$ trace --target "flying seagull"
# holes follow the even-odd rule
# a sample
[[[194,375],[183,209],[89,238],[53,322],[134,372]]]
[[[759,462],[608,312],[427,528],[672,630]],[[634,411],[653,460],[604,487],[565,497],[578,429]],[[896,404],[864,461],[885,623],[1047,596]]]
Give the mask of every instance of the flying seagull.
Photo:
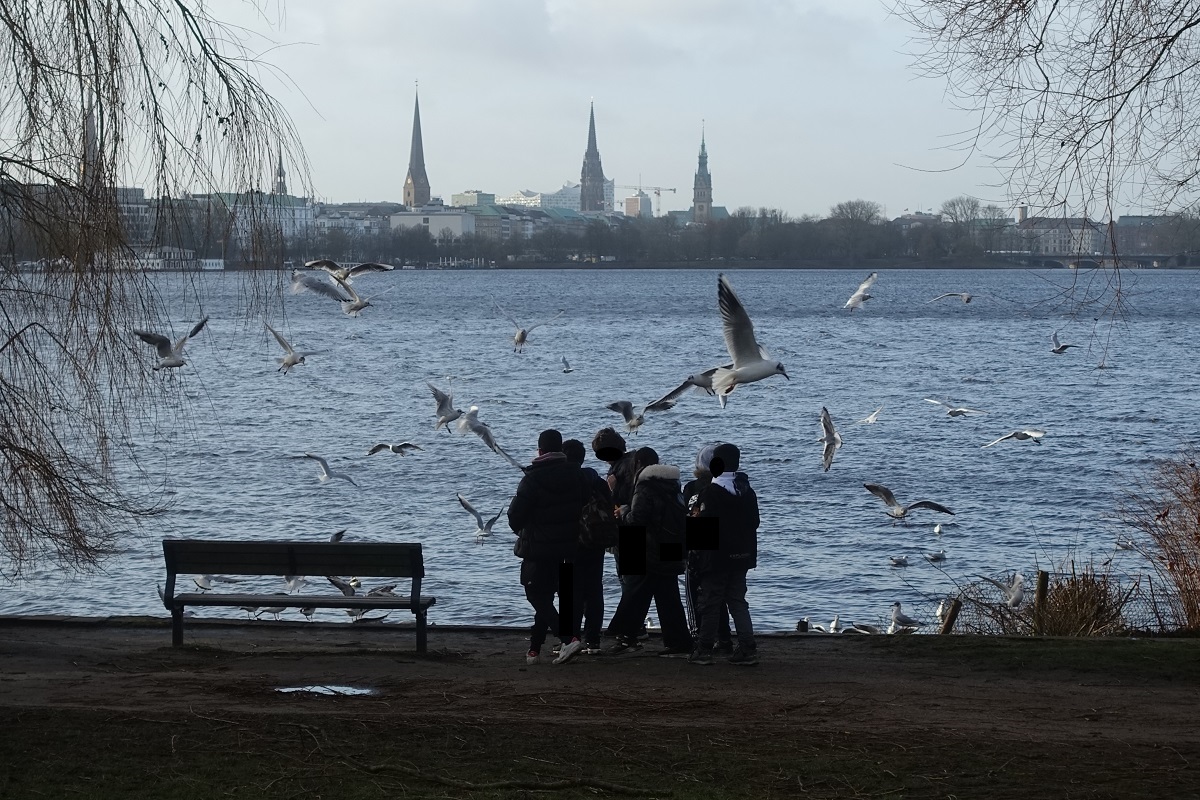
[[[1079,347],[1079,345],[1071,344],[1063,344],[1059,342],[1057,331],[1052,333],[1051,342],[1052,346],[1050,351],[1054,354],[1064,354],[1068,348],[1075,347]]]
[[[931,303],[950,297],[957,297],[965,304],[970,303],[974,296],[966,292],[955,293],[951,292],[952,293],[944,293],[927,302]]]
[[[830,469],[836,449],[842,447],[842,439],[835,429],[827,409],[822,406],[819,419],[823,435],[817,441],[823,444],[823,465],[826,472]]]
[[[528,334],[538,327],[553,321],[565,313],[562,309],[551,319],[531,325],[527,328],[522,326],[516,319],[502,308],[493,298],[495,304],[498,311],[512,323],[517,329],[513,339],[515,352],[523,352],[524,347],[527,342]]]
[[[909,512],[923,508],[947,514],[954,515],[953,511],[935,502],[926,500],[920,500],[905,506],[901,506],[890,489],[884,486],[875,484],[864,484],[865,488],[871,493],[882,500],[888,508],[886,514],[896,520],[904,519]]]
[[[499,446],[489,426],[477,418],[479,408],[473,405],[457,422],[457,428],[460,433],[472,432],[479,436],[492,451],[502,456],[512,465],[523,471],[526,468]]]
[[[870,424],[876,423],[880,414],[884,407],[882,405],[864,419],[858,420],[859,423]]]
[[[324,483],[332,479],[339,479],[348,481],[353,485],[357,485],[354,481],[348,474],[331,470],[327,461],[321,457],[311,453],[305,453],[306,457],[317,461],[321,468],[320,482]]]
[[[607,409],[621,414],[626,422],[628,432],[636,433],[644,421],[644,416],[646,412],[665,411],[676,405],[675,399],[667,399],[663,398],[642,408],[642,412],[635,414],[631,402],[623,400],[614,402],[607,405]]]
[[[1046,435],[1045,431],[1030,429],[1025,429],[1012,432],[982,446],[982,448],[990,447],[1003,441],[1009,439],[1015,439],[1019,441],[1029,440],[1037,444],[1041,443],[1040,439]]]
[[[372,455],[385,450],[389,450],[393,453],[403,456],[414,450],[424,450],[418,445],[406,441],[399,444],[380,443],[375,445],[368,451],[367,455]]]
[[[507,501],[498,513],[485,522],[482,516],[471,504],[465,497],[463,497],[459,492],[456,496],[460,504],[464,509],[475,517],[477,524],[476,537],[479,541],[491,534],[494,525],[499,518],[504,512],[508,505]]]
[[[712,388],[720,395],[728,395],[736,386],[757,381],[778,374],[790,380],[782,363],[770,360],[766,350],[756,341],[753,325],[745,309],[726,277],[722,273],[718,278],[718,301],[723,324],[723,333],[727,349],[733,360],[733,368],[718,367],[713,377]]]
[[[986,411],[954,406],[941,400],[930,398],[925,398],[926,402],[943,406],[947,409],[947,416],[954,417],[960,417],[968,414],[983,413],[987,413]]]
[[[1001,591],[1005,605],[1011,609],[1015,609],[1022,603],[1024,596],[1024,579],[1021,573],[1015,572],[1007,585],[1001,582],[985,576],[979,576],[981,579],[994,585]]]
[[[189,333],[179,339],[173,344],[167,337],[157,333],[134,329],[134,333],[146,343],[155,347],[161,361],[152,369],[176,368],[184,366],[183,350],[188,340],[198,335],[204,328],[209,318],[206,316],[191,329]]]
[[[328,273],[336,279],[348,283],[352,282],[353,278],[363,274],[394,270],[393,266],[372,262],[363,263],[350,267],[343,267],[336,262],[326,259],[319,259],[304,263],[306,268],[322,270]]]
[[[449,433],[449,423],[460,418],[463,412],[453,407],[453,395],[441,391],[431,383],[426,383],[437,403],[437,420],[435,424],[435,431],[445,424],[445,430]]]
[[[711,395],[716,393],[713,388],[713,379],[718,369],[732,370],[735,366],[730,363],[687,376],[681,384],[650,405],[655,406],[665,401],[678,400],[689,388],[706,394]],[[722,408],[727,404],[727,395],[717,395]]]
[[[857,308],[861,308],[866,301],[872,298],[868,291],[876,281],[878,277],[877,272],[872,272],[867,277],[859,286],[847,301],[844,307],[852,311]]]
[[[331,298],[339,302],[344,313],[350,316],[358,316],[360,312],[370,305],[369,298],[363,297],[346,281],[335,275],[330,275],[334,283],[323,280],[315,275],[302,272],[298,270],[293,272],[292,279],[292,292],[297,293],[306,290]]]
[[[565,356],[561,356],[562,372],[565,373],[569,373],[573,371],[573,370]]]
[[[322,351],[308,351],[298,352],[292,346],[284,337],[268,324],[266,324],[267,330],[271,332],[277,341],[285,351],[284,356],[276,358],[277,362],[281,365],[277,371],[281,371],[286,375],[292,367],[305,364],[306,357],[310,355],[317,354]]]

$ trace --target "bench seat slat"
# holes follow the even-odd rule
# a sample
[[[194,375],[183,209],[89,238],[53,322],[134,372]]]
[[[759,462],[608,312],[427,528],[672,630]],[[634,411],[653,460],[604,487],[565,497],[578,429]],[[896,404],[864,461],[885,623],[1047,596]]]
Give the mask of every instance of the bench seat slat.
[[[173,604],[179,606],[242,606],[298,608],[302,607],[333,608],[409,609],[413,605],[409,597],[367,596],[349,597],[341,595],[275,595],[220,593],[187,593],[174,595]],[[436,603],[436,598],[429,596],[421,596],[419,605],[426,608]]]

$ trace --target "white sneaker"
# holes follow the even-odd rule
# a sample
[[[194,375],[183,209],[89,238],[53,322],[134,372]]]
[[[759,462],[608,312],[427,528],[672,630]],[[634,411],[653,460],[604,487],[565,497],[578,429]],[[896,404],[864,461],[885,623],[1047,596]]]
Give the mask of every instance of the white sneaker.
[[[526,660],[527,665],[535,665],[540,663],[540,652],[531,650],[527,653]]]
[[[578,639],[572,639],[571,641],[562,645],[559,655],[551,662],[556,665],[566,663],[573,659],[583,648],[583,643]]]

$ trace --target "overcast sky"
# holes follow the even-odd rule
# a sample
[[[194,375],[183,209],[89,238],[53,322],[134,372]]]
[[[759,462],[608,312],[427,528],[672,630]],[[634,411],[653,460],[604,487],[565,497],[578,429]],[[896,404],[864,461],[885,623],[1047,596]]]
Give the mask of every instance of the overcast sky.
[[[589,102],[594,99],[598,142],[605,175],[619,185],[675,187],[661,196],[664,209],[688,209],[704,121],[715,205],[779,208],[794,216],[825,215],[838,202],[863,198],[880,203],[890,217],[908,210],[936,210],[947,199],[966,194],[1008,209],[1012,204],[988,160],[951,149],[976,120],[947,101],[942,83],[916,74],[906,27],[880,0],[457,0],[447,2],[290,0],[265,5],[261,14],[242,0],[213,0],[211,12],[255,32],[246,42],[279,70],[261,77],[292,115],[307,150],[316,195],[331,202],[401,199],[410,145],[415,82],[419,85],[426,166],[434,196],[476,189],[502,196],[523,189],[550,192],[579,179],[586,144]],[[618,188],[618,200],[634,192]]]

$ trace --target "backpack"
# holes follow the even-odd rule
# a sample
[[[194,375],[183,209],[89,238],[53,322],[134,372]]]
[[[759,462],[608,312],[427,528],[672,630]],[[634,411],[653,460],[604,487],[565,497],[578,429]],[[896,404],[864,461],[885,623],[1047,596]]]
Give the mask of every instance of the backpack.
[[[590,486],[587,490],[587,498],[582,508],[580,520],[579,546],[594,549],[615,547],[618,543],[619,527],[613,513],[611,505],[598,490]]]

